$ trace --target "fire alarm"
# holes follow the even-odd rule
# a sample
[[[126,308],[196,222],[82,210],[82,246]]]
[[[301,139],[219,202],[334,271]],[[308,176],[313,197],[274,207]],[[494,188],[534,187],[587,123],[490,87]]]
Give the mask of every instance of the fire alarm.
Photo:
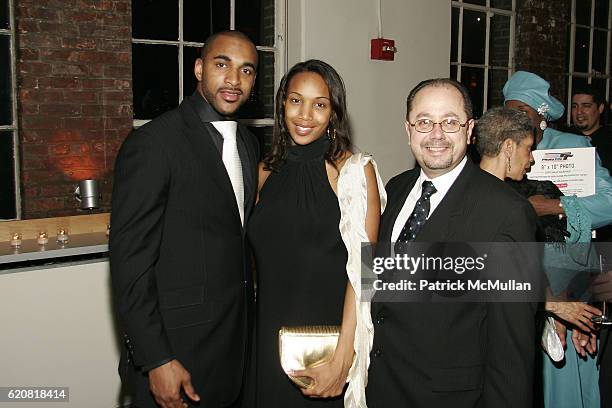
[[[394,61],[394,55],[397,51],[397,48],[395,46],[395,41],[393,40],[381,38],[371,39],[371,59],[376,60],[381,60]]]

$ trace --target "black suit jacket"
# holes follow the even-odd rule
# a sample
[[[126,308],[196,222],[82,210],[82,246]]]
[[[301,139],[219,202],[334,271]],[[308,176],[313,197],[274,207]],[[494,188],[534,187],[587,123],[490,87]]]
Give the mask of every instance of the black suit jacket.
[[[527,303],[378,303],[375,296],[372,306],[372,315],[375,331],[367,391],[369,408],[392,407],[530,407],[532,400],[535,325],[534,318],[537,304]],[[416,241],[427,242],[496,242],[511,241],[524,242],[535,241],[536,216],[530,204],[504,183],[479,169],[468,159],[465,167],[420,232]],[[417,168],[394,177],[387,185],[388,204],[381,220],[379,243],[389,242],[395,221],[421,170]],[[378,256],[388,256],[379,250]]]
[[[119,371],[137,407],[155,406],[148,388],[147,369],[174,358],[183,364],[192,376],[192,382],[202,400],[200,405],[208,407],[226,406],[235,401],[240,392],[246,361],[254,298],[249,256],[232,186],[218,149],[212,141],[218,130],[198,117],[200,95],[196,94],[184,100],[178,108],[159,117],[131,134],[120,149],[115,166],[110,245],[111,272],[116,308],[124,333],[126,351],[122,356]],[[237,134],[248,159],[241,158],[245,180],[245,223],[254,201],[259,147],[255,138],[244,126],[239,125]]]

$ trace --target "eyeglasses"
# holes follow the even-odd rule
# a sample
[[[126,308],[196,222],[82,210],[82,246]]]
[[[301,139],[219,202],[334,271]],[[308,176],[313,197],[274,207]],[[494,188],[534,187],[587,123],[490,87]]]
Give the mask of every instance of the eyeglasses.
[[[458,132],[461,128],[466,126],[469,120],[462,124],[459,120],[453,119],[446,119],[440,122],[435,122],[429,119],[420,119],[413,123],[408,122],[409,125],[415,128],[416,131],[422,133],[427,133],[431,132],[436,124],[440,125],[443,132],[450,133],[454,133]]]

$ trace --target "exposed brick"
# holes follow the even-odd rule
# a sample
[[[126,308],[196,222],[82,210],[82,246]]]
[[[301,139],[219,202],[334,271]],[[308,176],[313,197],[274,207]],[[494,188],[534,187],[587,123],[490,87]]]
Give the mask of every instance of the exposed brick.
[[[52,66],[50,64],[42,62],[26,61],[19,64],[19,69],[21,73],[26,74],[31,74],[37,76],[43,76],[47,75],[51,73]]]
[[[99,178],[105,210],[109,210],[113,162],[121,143],[132,127],[131,38],[131,0],[20,0],[17,4],[18,52],[19,116],[20,128],[23,214],[26,218],[34,217],[82,214],[71,194],[78,179]]]
[[[77,144],[73,144],[71,147],[71,151],[76,154],[81,155],[90,153],[91,149],[89,144],[85,143],[81,143]]]
[[[566,47],[568,31],[566,22],[570,20],[567,13],[570,0],[560,0],[556,2],[551,2],[528,0],[518,0],[517,5],[517,34],[515,54],[516,68],[536,73],[551,82],[551,92],[562,99],[566,91],[566,78],[564,74],[566,67]]]
[[[126,2],[124,2],[120,3],[116,2],[114,8],[115,11],[122,13],[131,14],[130,3]]]
[[[98,102],[98,93],[93,91],[69,90],[63,90],[63,99],[65,102],[78,103],[91,103]]]
[[[93,50],[97,48],[97,43],[95,39],[74,37],[72,38],[62,38],[62,47],[65,48],[80,50]]]
[[[39,111],[39,106],[37,103],[23,102],[19,105],[19,110],[21,114],[25,114],[28,115],[33,114],[37,114]]]
[[[89,22],[95,22],[101,20],[102,15],[94,10],[88,10],[81,8],[82,9],[77,9],[65,12],[64,14],[65,18],[76,23]]]
[[[22,61],[31,61],[38,60],[40,55],[39,51],[38,50],[23,48],[19,49],[18,56],[18,58]]]
[[[104,119],[100,117],[96,118],[86,117],[88,118],[66,118],[62,121],[64,121],[64,126],[69,129],[101,129],[103,125]]]
[[[57,10],[49,8],[41,7],[32,6],[28,7],[18,7],[18,11],[17,16],[25,18],[29,18],[47,21],[59,21],[59,16]]]
[[[62,64],[52,64],[52,74],[55,75],[80,76],[87,76],[89,73],[89,69],[86,65],[74,64]]]
[[[75,57],[73,55],[74,51],[63,49],[58,50],[54,49],[45,49],[40,52],[40,59],[43,61],[68,61],[77,62]]]
[[[50,35],[47,33],[27,33],[22,35],[22,43],[27,44],[28,48],[57,48],[61,47],[61,37],[58,35]]]
[[[52,197],[50,198],[42,198],[38,197],[33,199],[33,210],[41,211],[42,212],[46,212],[50,210],[60,210],[65,208],[65,203],[64,199]]]
[[[127,123],[132,120],[125,118],[105,118],[104,121],[105,129],[109,129],[116,130],[120,129],[125,128]]]
[[[63,36],[77,36],[78,30],[76,26],[72,24],[68,24],[65,22],[50,22],[42,21],[38,23],[41,32],[59,33]]]
[[[131,78],[132,70],[131,66],[104,66],[104,74],[106,77],[123,78]]]
[[[78,141],[82,140],[82,134],[80,130],[72,129],[63,129],[52,133],[48,138],[49,141],[54,142],[69,142]]]
[[[38,81],[39,87],[44,89],[47,88],[68,89],[74,89],[80,87],[80,80],[76,78],[65,78],[49,77],[44,78],[40,78]]]
[[[20,139],[22,146],[31,144],[42,143],[44,139],[39,134],[37,131],[31,130],[22,130],[20,133]],[[23,164],[23,159],[22,162]]]
[[[72,116],[81,114],[81,110],[80,106],[72,104],[41,104],[39,109],[41,114],[64,115],[68,115]]]
[[[119,91],[105,91],[104,94],[104,99],[105,101],[116,102],[131,102],[132,100],[132,96],[131,92]]]
[[[27,185],[41,185],[53,182],[57,182],[64,179],[64,174],[61,172],[50,172],[47,170],[31,170],[29,171],[24,171],[22,174],[22,184]],[[26,164],[30,164],[28,161]]]
[[[19,93],[19,100],[34,103],[40,103],[57,102],[62,100],[62,90],[46,90],[37,88],[33,89],[28,89],[22,88]]]
[[[50,185],[44,185],[40,186],[40,189],[38,195],[42,197],[55,197],[68,196],[72,195],[74,191],[74,187],[72,185],[64,184],[52,184]]]
[[[82,112],[83,116],[100,116],[103,112],[103,106],[101,105],[83,105],[81,109],[82,109]]]
[[[50,152],[53,155],[66,155],[71,152],[70,151],[70,145],[68,144],[55,144],[57,145],[53,145],[49,146]]]
[[[35,20],[27,20],[23,19],[18,21],[17,25],[17,29],[19,33],[36,33],[40,31],[39,24],[39,22]]]
[[[57,117],[51,116],[35,115],[30,116],[24,116],[21,121],[21,125],[25,128],[30,129],[57,129],[61,128],[61,124]]]
[[[104,64],[90,64],[90,75],[93,77],[102,77],[104,76],[103,71],[104,73]]]
[[[106,103],[104,106],[104,116],[109,117],[114,117],[121,116],[119,117],[129,118],[133,117],[132,105],[126,103],[122,104],[112,103]]]
[[[115,80],[114,83],[114,89],[121,90],[130,90],[131,88],[131,81],[129,80]]]

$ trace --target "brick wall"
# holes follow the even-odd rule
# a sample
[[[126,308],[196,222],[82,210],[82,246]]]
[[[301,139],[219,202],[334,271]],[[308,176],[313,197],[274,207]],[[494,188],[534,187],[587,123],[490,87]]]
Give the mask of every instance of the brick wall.
[[[132,127],[131,40],[131,11],[130,0],[19,0],[16,4],[17,44],[17,66],[19,109],[22,198],[23,218],[32,218],[81,214],[72,194],[77,182],[82,179],[93,178],[100,180],[100,187],[103,198],[101,211],[109,211],[113,163],[119,146]]]
[[[570,19],[569,13],[571,0],[544,1],[540,0],[517,0],[517,7],[515,65],[517,70],[529,71],[540,75],[551,83],[551,93],[565,103],[565,97],[567,90],[567,65],[568,23]]]

